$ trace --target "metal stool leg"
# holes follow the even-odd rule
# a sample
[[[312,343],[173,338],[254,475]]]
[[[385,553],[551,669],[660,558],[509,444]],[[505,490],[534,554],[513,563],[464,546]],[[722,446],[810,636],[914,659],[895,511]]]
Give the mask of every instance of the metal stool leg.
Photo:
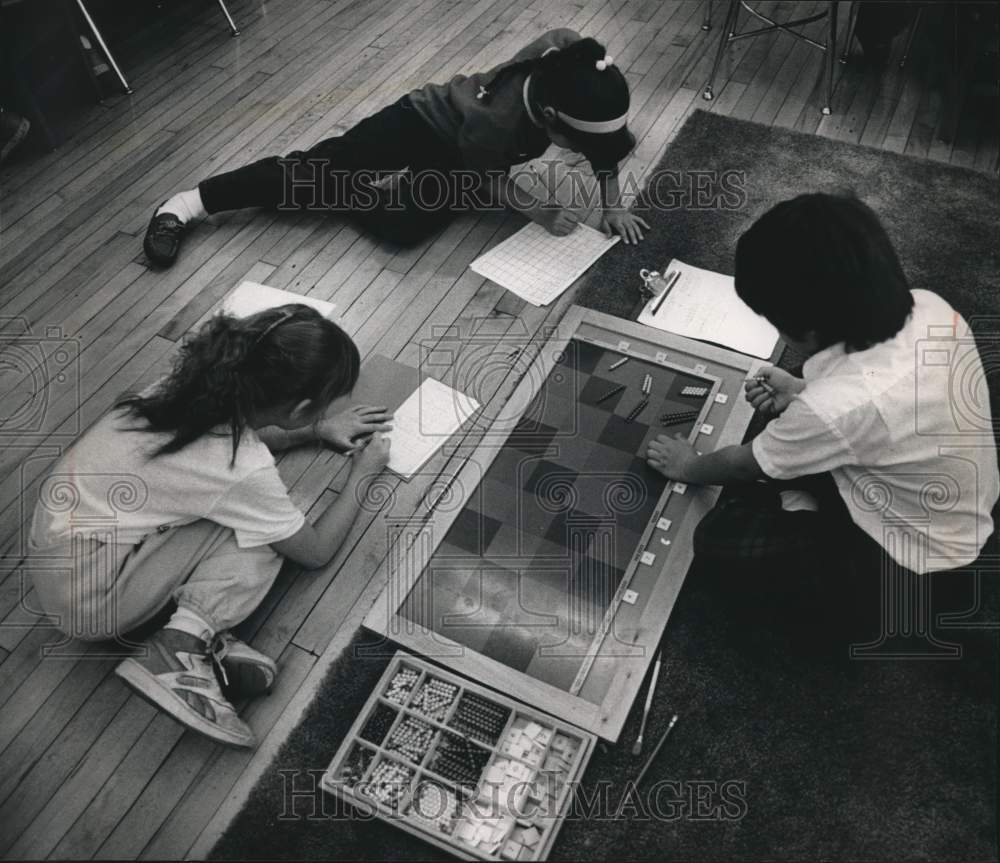
[[[703,99],[710,102],[714,97],[714,85],[718,70],[731,36],[735,31],[739,10],[739,0],[730,0],[716,55],[709,80],[703,93]]]
[[[832,0],[829,4],[828,20],[829,26],[829,34],[826,47],[826,103],[821,112],[825,115],[831,115],[835,74],[837,66],[836,50],[837,38],[837,17],[838,5],[836,0]]]
[[[848,61],[857,20],[860,3],[856,0],[851,5],[849,12],[847,31],[846,31],[844,48],[839,61],[845,65]]]
[[[83,0],[77,0],[77,4],[91,31],[118,78],[126,94],[132,94],[132,90],[113,56],[107,47],[99,30],[91,17],[84,4]]]
[[[701,30],[707,31],[711,29],[712,12],[713,0],[707,0],[707,5],[706,16],[701,26]]]
[[[903,68],[907,62],[923,11],[923,7],[918,7],[913,16],[905,44],[903,54],[899,64],[899,68]]]
[[[220,6],[228,22],[233,37],[240,35],[240,31],[236,26],[225,4],[224,0],[218,0]]]

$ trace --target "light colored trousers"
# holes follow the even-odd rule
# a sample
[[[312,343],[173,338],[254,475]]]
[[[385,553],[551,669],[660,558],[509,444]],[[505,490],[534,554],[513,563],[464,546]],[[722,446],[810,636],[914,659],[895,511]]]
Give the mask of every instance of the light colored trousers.
[[[44,554],[73,561],[68,571],[34,569],[32,573],[38,601],[65,634],[88,641],[117,639],[154,617],[172,600],[197,614],[216,631],[227,630],[247,618],[267,595],[284,561],[269,545],[247,548],[238,547],[233,530],[204,519],[193,523],[150,533],[135,545],[109,544],[79,537],[56,549],[47,549]]]

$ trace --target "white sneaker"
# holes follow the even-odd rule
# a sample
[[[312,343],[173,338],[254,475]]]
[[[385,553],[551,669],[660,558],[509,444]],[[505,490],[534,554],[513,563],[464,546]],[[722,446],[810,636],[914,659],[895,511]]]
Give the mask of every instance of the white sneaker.
[[[252,729],[238,717],[232,704],[223,696],[204,643],[199,638],[177,630],[163,629],[146,640],[146,656],[126,658],[117,666],[115,673],[141,696],[169,714],[187,727],[219,742],[234,746],[252,748],[256,743]]]
[[[275,661],[266,655],[254,649],[228,631],[224,631],[217,634],[211,645],[211,655],[221,671],[225,685],[231,686],[242,695],[251,696],[264,694],[270,691],[276,678],[277,668]]]

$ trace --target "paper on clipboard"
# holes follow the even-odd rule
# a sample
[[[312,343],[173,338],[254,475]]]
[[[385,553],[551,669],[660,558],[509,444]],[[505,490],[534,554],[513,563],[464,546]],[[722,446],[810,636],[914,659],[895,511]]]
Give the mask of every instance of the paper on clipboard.
[[[677,270],[680,274],[654,316],[652,309],[656,307],[662,297],[656,297],[648,303],[638,318],[640,323],[687,337],[713,342],[753,356],[765,359],[770,357],[779,339],[779,333],[766,319],[754,312],[736,294],[733,277],[688,265],[673,259],[664,271],[666,275]]]
[[[480,406],[479,402],[432,378],[426,378],[394,414],[392,431],[388,433],[390,441],[389,469],[406,480],[410,479],[447,441]]]

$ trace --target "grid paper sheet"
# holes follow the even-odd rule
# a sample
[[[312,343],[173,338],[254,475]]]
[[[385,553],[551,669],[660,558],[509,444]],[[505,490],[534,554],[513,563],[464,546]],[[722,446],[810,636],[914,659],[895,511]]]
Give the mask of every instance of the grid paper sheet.
[[[581,223],[569,235],[558,237],[550,234],[541,225],[530,223],[522,229],[471,263],[471,269],[536,306],[546,305],[556,299],[602,255],[621,239],[617,236],[609,239],[601,232]]]

